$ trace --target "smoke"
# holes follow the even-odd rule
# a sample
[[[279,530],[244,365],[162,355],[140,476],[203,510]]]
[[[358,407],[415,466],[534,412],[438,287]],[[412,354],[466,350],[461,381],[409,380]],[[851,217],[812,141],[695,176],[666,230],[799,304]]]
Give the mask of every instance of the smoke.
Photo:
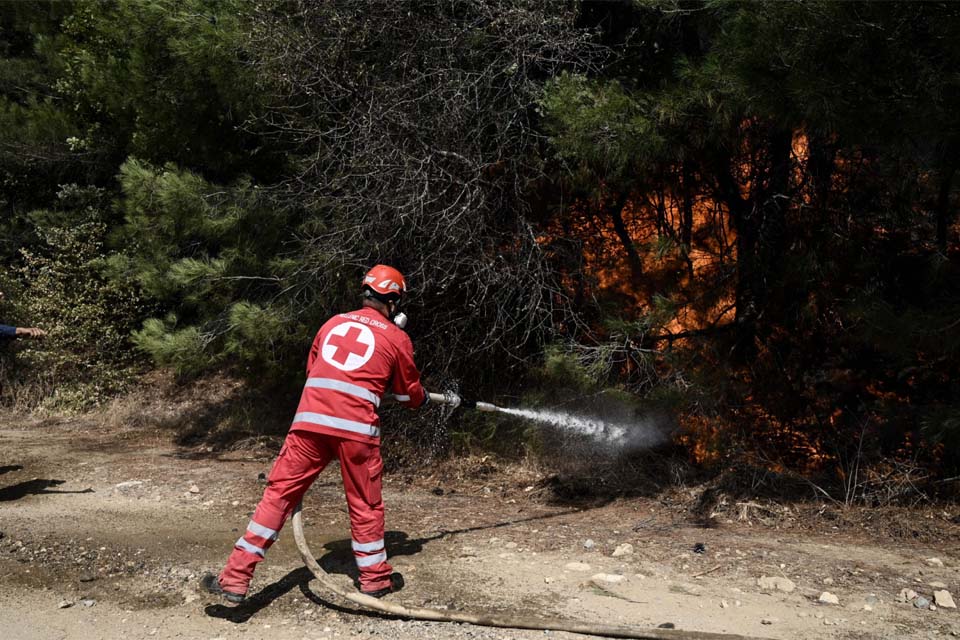
[[[669,441],[669,422],[665,417],[654,414],[637,415],[631,410],[631,415],[624,415],[624,408],[606,403],[605,412],[622,414],[613,419],[604,417],[549,410],[498,408],[501,412],[548,425],[573,436],[578,436],[601,449],[611,453],[629,452],[654,447]]]

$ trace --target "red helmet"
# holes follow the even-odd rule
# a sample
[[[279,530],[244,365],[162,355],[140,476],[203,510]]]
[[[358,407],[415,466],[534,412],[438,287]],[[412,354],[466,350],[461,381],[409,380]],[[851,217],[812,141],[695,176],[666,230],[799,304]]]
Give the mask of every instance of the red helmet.
[[[376,298],[385,301],[398,301],[406,290],[405,280],[402,274],[392,267],[384,265],[377,265],[368,271],[363,280],[363,289],[371,294]]]

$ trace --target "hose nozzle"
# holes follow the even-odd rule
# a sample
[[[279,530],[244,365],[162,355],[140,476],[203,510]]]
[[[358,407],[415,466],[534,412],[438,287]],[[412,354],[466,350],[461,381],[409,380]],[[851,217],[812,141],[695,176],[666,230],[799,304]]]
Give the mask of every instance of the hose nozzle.
[[[463,400],[461,404],[464,408],[473,409],[480,411],[489,412],[497,411],[498,409],[496,406],[490,403],[479,401]]]
[[[429,393],[430,400],[434,403],[447,405],[454,408],[461,407],[468,409],[475,409],[479,411],[492,412],[500,410],[497,406],[487,402],[475,401],[462,399],[459,395],[451,391],[447,391],[443,393]]]
[[[450,406],[454,409],[461,405],[462,401],[458,394],[451,391],[446,391],[443,393],[429,393],[430,401],[436,403]]]

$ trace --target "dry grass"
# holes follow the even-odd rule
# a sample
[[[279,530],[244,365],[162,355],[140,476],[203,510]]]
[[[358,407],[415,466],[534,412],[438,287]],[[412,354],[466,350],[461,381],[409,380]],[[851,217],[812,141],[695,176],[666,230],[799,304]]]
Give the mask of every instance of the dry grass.
[[[9,411],[23,414],[36,412],[42,410],[44,400],[55,395],[57,389],[53,375],[31,375],[27,380],[17,375],[17,370],[10,361],[0,359],[0,403]]]
[[[114,400],[95,412],[96,418],[106,429],[116,431],[146,429],[168,431],[174,442],[186,449],[201,453],[216,453],[229,450],[277,450],[289,424],[289,416],[276,400],[255,392],[242,381],[224,376],[215,376],[181,385],[169,373],[153,372],[143,377],[131,392]]]

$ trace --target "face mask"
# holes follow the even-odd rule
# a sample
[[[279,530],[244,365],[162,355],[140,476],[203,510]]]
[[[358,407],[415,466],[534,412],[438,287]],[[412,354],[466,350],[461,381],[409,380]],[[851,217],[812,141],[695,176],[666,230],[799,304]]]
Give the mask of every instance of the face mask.
[[[400,329],[404,329],[407,323],[408,317],[403,312],[398,312],[393,316],[393,321]]]

